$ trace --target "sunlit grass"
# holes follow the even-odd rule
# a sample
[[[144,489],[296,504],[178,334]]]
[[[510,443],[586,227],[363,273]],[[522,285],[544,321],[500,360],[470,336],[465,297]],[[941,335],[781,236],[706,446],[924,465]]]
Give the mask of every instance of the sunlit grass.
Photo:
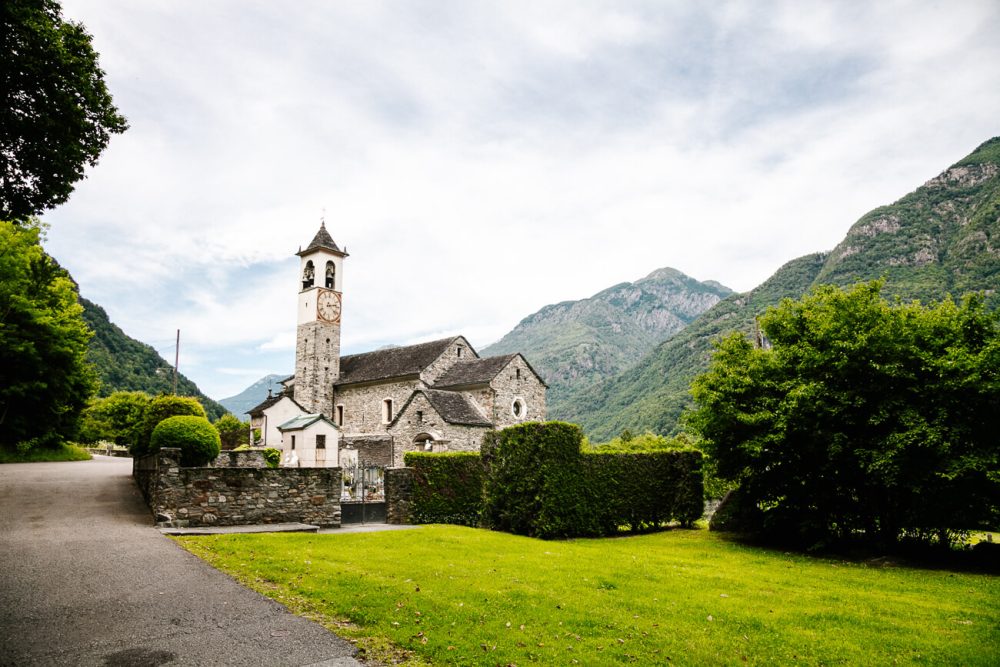
[[[56,448],[34,448],[25,453],[15,450],[0,449],[0,464],[10,463],[77,461],[91,460],[92,456],[87,450],[80,446],[73,444],[63,444]]]
[[[677,531],[626,538],[548,542],[481,530],[449,526],[426,526],[417,530],[336,535],[268,534],[179,538],[182,545],[249,586],[333,627],[381,660],[407,655],[414,664],[614,664],[633,661],[642,664],[790,664],[997,664],[1000,648],[1000,581],[994,576],[826,560],[741,545],[704,530]]]

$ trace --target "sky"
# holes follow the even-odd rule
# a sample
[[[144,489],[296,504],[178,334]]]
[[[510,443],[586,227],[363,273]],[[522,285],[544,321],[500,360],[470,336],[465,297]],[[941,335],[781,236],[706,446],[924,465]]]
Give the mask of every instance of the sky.
[[[481,349],[546,304],[582,298],[666,266],[746,292],[794,257],[833,248],[861,215],[908,193],[1000,131],[1000,4],[994,0],[941,2],[547,2],[283,2],[164,0],[63,0],[64,15],[89,29],[116,104],[129,121],[67,203],[42,216],[51,226],[45,247],[128,335],[151,344],[172,364],[176,330],[181,329],[180,370],[216,400],[235,394],[265,374],[293,372],[299,264],[295,254],[324,223],[340,247],[346,249],[342,350],[344,354],[462,334]]]

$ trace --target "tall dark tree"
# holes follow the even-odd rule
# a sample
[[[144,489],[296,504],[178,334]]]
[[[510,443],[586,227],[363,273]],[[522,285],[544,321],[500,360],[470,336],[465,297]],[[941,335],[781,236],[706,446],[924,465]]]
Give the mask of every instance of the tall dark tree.
[[[93,335],[82,318],[82,306],[78,303],[75,285],[66,273],[41,249],[39,224],[29,221],[20,227],[0,220],[0,446],[56,444],[74,435],[79,414],[96,388],[96,375],[85,357],[89,339]]]
[[[797,533],[808,545],[845,538],[891,543],[904,536],[946,543],[963,530],[996,527],[1000,511],[1000,317],[984,309],[981,297],[970,296],[960,306],[949,300],[933,306],[888,303],[879,296],[882,282],[874,281],[845,290],[825,285],[798,301],[786,300],[763,316],[761,324],[773,347],[762,349],[736,333],[720,342],[709,371],[697,378],[692,388],[698,409],[689,415],[689,424],[703,436],[722,477],[739,482],[745,498],[761,511],[765,527],[785,536]]]
[[[66,201],[78,180],[84,178],[84,165],[94,165],[108,143],[111,135],[127,130],[127,122],[114,105],[88,33],[81,24],[63,19],[60,5],[53,0],[4,0],[0,5],[0,89],[3,101],[0,105],[0,220],[23,220]]]

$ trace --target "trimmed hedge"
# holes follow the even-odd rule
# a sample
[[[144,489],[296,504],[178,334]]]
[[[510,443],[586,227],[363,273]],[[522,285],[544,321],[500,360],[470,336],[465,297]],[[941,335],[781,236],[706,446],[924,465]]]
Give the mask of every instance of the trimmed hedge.
[[[160,422],[152,432],[150,449],[154,452],[165,447],[175,447],[181,450],[180,465],[187,467],[202,466],[217,457],[221,450],[219,433],[211,423],[204,417],[186,415],[170,417]]]
[[[432,454],[413,452],[405,454],[404,463],[414,471],[413,516],[415,523],[483,524],[492,529],[541,538],[557,538],[614,535],[624,526],[636,531],[676,521],[688,526],[702,515],[704,499],[701,452],[696,451],[582,452],[583,434],[577,425],[559,422],[530,422],[486,434],[482,446],[482,457],[473,453]]]
[[[598,514],[602,532],[606,535],[617,531],[619,526],[626,526],[635,531],[655,527],[672,519],[688,527],[704,513],[704,499],[701,452],[695,451],[651,451],[630,453],[618,452],[596,452],[583,454],[584,467],[588,483],[598,499],[595,510]]]
[[[479,525],[483,503],[482,496],[485,473],[483,462],[479,454],[465,452],[445,453],[407,452],[404,456],[404,464],[413,470],[412,508],[411,518],[414,523],[442,523],[472,526]]]

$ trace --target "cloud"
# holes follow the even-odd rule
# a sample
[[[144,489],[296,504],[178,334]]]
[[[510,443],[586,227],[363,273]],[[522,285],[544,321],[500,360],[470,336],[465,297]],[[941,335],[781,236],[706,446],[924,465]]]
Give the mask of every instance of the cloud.
[[[665,265],[746,291],[793,257],[835,246],[855,219],[875,206],[893,201],[996,133],[1000,97],[1000,9],[995,2],[815,3],[474,3],[360,4],[220,2],[205,6],[170,2],[68,2],[64,11],[91,29],[113,94],[133,126],[109,148],[67,204],[52,213],[49,249],[125,331],[144,340],[162,339],[182,328],[182,350],[199,354],[190,374],[210,395],[237,394],[241,380],[216,369],[245,367],[290,372],[294,335],[298,247],[313,238],[322,210],[337,242],[347,247],[343,348],[348,352],[461,332],[480,348],[547,303],[580,298]]]

